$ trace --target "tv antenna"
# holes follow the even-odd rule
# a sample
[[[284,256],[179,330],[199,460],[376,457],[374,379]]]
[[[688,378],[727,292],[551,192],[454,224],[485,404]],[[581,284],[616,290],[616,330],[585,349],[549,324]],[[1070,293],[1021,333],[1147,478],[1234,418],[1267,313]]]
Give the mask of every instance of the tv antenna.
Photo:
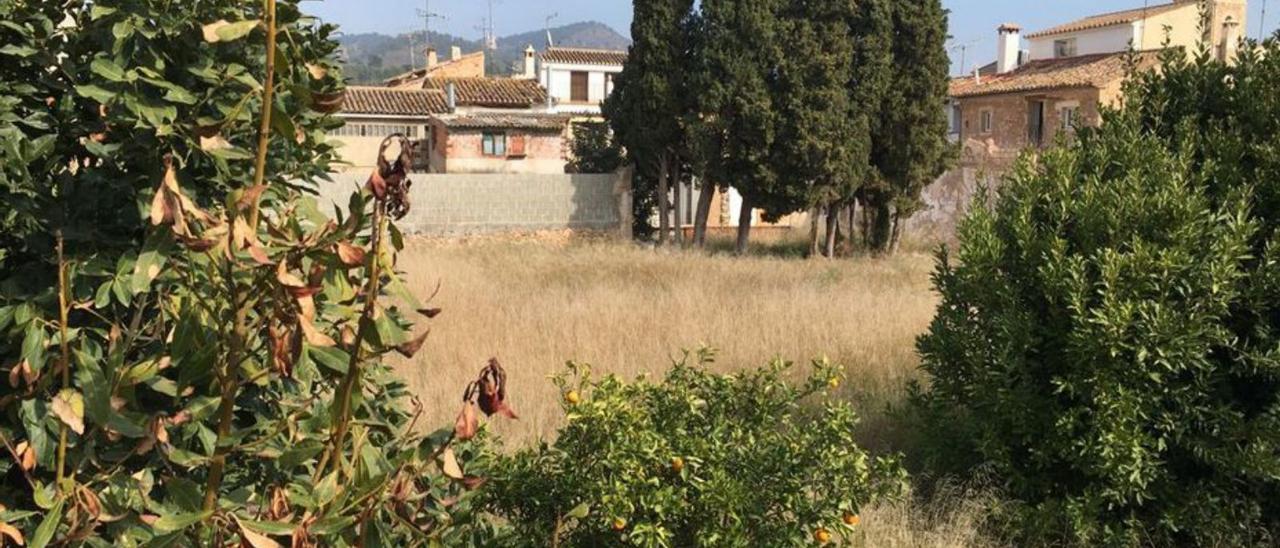
[[[983,41],[979,39],[975,39],[962,43],[953,45],[948,48],[950,51],[960,50],[960,69],[959,74],[963,76],[968,73],[966,72],[967,64],[967,50]]]
[[[422,19],[424,23],[425,43],[428,48],[433,47],[431,36],[431,32],[430,28],[432,19],[446,19],[443,15],[430,11],[430,0],[424,0],[424,8],[416,10],[417,16]]]
[[[555,47],[550,29],[551,21],[559,17],[558,11],[545,17],[544,24],[544,29],[546,36],[546,47],[549,48]]]

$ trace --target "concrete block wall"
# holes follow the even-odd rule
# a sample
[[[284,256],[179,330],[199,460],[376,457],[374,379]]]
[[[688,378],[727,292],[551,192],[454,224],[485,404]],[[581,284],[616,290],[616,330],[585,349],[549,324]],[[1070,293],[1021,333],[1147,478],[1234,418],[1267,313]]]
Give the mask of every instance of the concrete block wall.
[[[567,229],[614,232],[629,237],[631,226],[631,179],[629,171],[615,174],[412,174],[411,212],[396,225],[406,233],[440,236]],[[322,204],[327,201],[345,207],[351,192],[366,183],[369,171],[352,171],[332,175],[335,182],[322,184],[319,190]]]

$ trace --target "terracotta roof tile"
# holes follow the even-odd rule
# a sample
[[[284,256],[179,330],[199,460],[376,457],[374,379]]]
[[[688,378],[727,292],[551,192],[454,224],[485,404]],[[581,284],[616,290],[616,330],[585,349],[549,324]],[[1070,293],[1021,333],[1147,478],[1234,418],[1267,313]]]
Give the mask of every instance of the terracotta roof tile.
[[[435,117],[448,128],[477,129],[518,129],[557,132],[563,131],[568,122],[569,118],[565,116],[528,114],[477,113],[465,115],[447,115]]]
[[[1115,25],[1132,23],[1149,17],[1189,6],[1195,9],[1196,3],[1172,3],[1090,16],[1076,21],[1029,34],[1026,38],[1035,38],[1059,34],[1105,27]]]
[[[455,85],[458,106],[469,106],[503,108],[525,108],[546,103],[546,92],[537,81],[511,78],[460,78],[454,79],[428,78],[421,81],[421,87],[430,90],[437,90],[443,93],[450,82]]]
[[[553,48],[546,49],[542,56],[543,62],[590,65],[622,66],[626,61],[629,54],[625,51],[577,48]]]
[[[1082,87],[1100,87],[1124,78],[1128,69],[1126,59],[1127,53],[1121,52],[1031,61],[1012,71],[1002,74],[984,74],[979,80],[969,76],[951,79],[949,92],[950,96],[959,98],[995,94],[1031,91],[1044,89]],[[1156,57],[1156,52],[1144,52],[1138,56],[1139,66],[1148,66]]]
[[[384,87],[350,86],[347,90],[343,108],[343,113],[352,114],[386,115],[425,117],[429,115],[448,112],[444,95],[442,91],[417,89],[413,90],[397,89]]]

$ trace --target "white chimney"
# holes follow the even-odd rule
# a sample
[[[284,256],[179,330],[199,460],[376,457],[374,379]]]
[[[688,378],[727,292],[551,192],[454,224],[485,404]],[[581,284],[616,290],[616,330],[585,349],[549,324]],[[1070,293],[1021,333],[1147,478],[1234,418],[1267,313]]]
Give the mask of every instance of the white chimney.
[[[537,78],[536,67],[536,51],[532,45],[528,45],[524,51],[524,63],[523,78],[526,79],[532,80]]]
[[[462,56],[462,51],[460,47],[455,45],[451,47],[451,60],[455,61],[459,60]]]
[[[438,64],[438,57],[436,49],[433,47],[428,47],[426,52],[427,62],[427,69],[429,70],[436,67]]]
[[[1020,33],[1021,29],[1017,24],[1007,23],[998,27],[997,73],[1003,74],[1018,68],[1021,48],[1021,38]]]
[[[1219,58],[1223,63],[1230,64],[1234,63],[1241,36],[1240,35],[1240,26],[1239,22],[1228,16],[1223,24],[1222,42],[1219,46]]]
[[[454,113],[457,108],[457,94],[456,87],[454,82],[447,82],[445,90],[447,108],[450,113]]]

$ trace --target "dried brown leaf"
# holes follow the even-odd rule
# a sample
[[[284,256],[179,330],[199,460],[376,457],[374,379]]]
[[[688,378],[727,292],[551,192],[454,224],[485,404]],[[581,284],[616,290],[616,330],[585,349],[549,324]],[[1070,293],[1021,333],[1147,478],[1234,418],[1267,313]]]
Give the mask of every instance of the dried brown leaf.
[[[307,342],[313,346],[320,347],[331,347],[336,346],[336,341],[327,335],[319,331],[309,319],[301,318],[299,324]]]
[[[73,389],[63,389],[54,398],[51,405],[51,410],[61,421],[78,434],[84,434],[84,403],[83,396],[77,391]]]
[[[434,318],[439,315],[443,310],[439,308],[425,308],[417,310],[418,313],[430,319]]]
[[[36,455],[33,447],[28,442],[23,441],[16,446],[15,451],[18,456],[20,466],[25,471],[30,472],[34,470],[36,466]]]
[[[472,439],[476,435],[478,428],[478,419],[474,405],[469,402],[464,402],[464,405],[455,422],[455,437],[459,440],[464,441]]]
[[[364,249],[346,242],[339,242],[337,245],[337,253],[339,258],[344,265],[351,267],[356,267],[361,266],[365,263],[366,252]]]
[[[430,333],[430,329],[427,329],[419,336],[396,347],[397,352],[407,358],[413,358],[421,349]]]
[[[224,19],[219,20],[209,24],[203,25],[202,32],[204,40],[209,43],[216,43],[220,41],[217,30],[230,24],[229,22]]]
[[[465,477],[461,467],[452,448],[445,448],[441,456],[441,464],[442,472],[448,477],[459,480]]]
[[[21,531],[8,523],[0,522],[0,541],[2,541],[6,537],[16,545],[21,546],[25,546],[25,539]],[[3,541],[0,544],[5,544]]]

